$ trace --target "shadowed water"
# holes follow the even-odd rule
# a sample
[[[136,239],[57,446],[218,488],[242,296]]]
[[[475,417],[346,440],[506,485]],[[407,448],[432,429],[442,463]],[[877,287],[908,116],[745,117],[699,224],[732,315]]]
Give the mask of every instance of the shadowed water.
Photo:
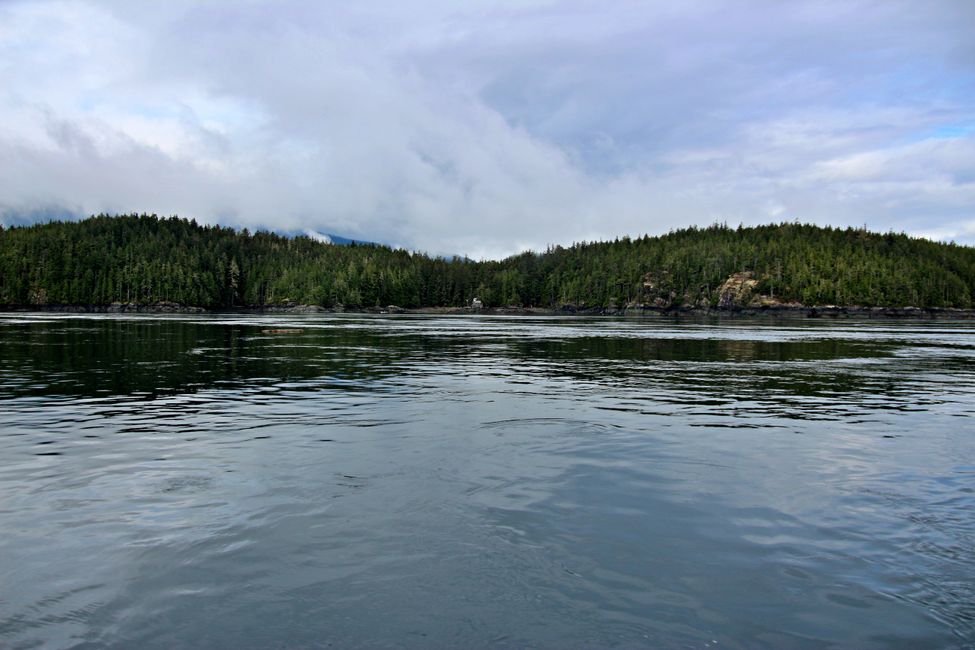
[[[21,314],[0,317],[0,647],[255,648],[350,647],[975,648],[975,324],[948,322],[714,321],[322,316],[64,316]]]

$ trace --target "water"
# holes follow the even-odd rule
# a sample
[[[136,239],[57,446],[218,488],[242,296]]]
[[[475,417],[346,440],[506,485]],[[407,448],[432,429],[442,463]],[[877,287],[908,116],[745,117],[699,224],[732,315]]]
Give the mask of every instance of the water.
[[[395,647],[918,648],[975,648],[975,324],[956,322],[699,321],[473,317],[253,316],[76,316],[9,314],[0,320],[0,647],[239,648]]]

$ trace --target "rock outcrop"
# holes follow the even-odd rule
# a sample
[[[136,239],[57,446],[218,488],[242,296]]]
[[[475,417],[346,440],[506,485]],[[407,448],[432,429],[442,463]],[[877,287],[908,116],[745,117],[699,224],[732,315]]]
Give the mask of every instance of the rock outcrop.
[[[641,291],[641,297],[639,301],[642,305],[649,306],[656,308],[667,308],[674,304],[677,294],[672,288],[672,283],[669,272],[664,269],[655,273],[648,273],[644,276]]]
[[[749,304],[753,294],[754,288],[758,285],[758,281],[754,278],[752,272],[747,271],[733,274],[727,278],[718,290],[718,299],[717,308],[722,309],[729,309],[740,308]]]

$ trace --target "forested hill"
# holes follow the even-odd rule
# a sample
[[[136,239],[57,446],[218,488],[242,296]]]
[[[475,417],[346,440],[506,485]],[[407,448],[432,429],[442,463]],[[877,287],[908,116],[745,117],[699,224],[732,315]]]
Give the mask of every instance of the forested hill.
[[[0,306],[148,304],[164,301],[212,309],[298,304],[351,308],[396,305],[407,308],[469,305],[476,296],[488,307],[515,306],[592,308],[653,307],[734,307],[784,304],[943,308],[972,308],[975,291],[975,248],[933,242],[900,234],[877,234],[858,229],[836,229],[794,224],[731,228],[720,226],[684,229],[660,236],[550,248],[543,253],[526,253],[500,261],[447,260],[374,245],[335,246],[304,238],[202,225],[184,219],[131,216],[96,216],[80,222],[61,222],[0,229]]]

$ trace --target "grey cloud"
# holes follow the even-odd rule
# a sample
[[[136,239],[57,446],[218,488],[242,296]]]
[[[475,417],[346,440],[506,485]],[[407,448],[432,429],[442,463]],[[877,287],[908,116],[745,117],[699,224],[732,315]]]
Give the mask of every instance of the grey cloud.
[[[604,3],[567,1],[526,3],[244,3],[12,2],[0,7],[0,47],[0,72],[7,80],[0,105],[0,209],[23,215],[40,206],[64,205],[78,211],[126,210],[174,213],[247,226],[333,232],[438,252],[493,256],[552,243],[652,232],[718,220],[751,223],[797,218],[840,225],[863,224],[974,241],[975,52],[969,35],[975,14],[969,2],[783,3],[774,2]]]

